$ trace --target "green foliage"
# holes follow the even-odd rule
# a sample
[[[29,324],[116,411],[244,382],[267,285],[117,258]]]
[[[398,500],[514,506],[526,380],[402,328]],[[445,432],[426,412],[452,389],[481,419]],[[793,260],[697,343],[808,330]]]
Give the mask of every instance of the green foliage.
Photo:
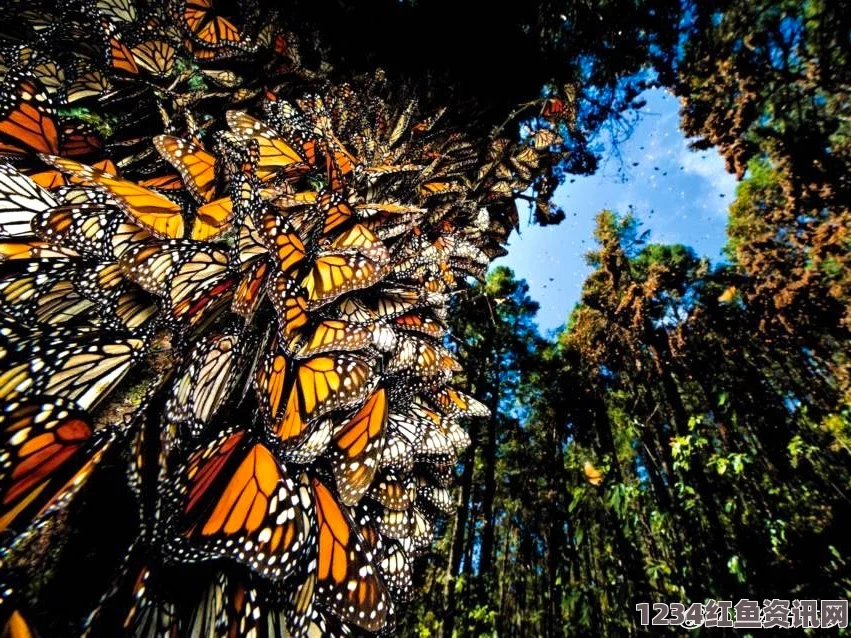
[[[508,269],[497,268],[458,310],[458,349],[477,392],[497,409],[490,426],[474,430],[474,447],[461,481],[466,485],[464,527],[451,530],[460,556],[447,600],[447,573],[439,574],[421,604],[421,610],[447,609],[445,616],[426,610],[410,621],[420,635],[499,636],[527,632],[534,635],[627,635],[639,632],[634,603],[647,600],[703,601],[708,597],[737,599],[758,591],[803,592],[814,598],[849,589],[851,543],[842,523],[851,513],[846,495],[851,487],[848,409],[834,379],[791,337],[768,344],[759,337],[760,316],[747,304],[718,301],[733,280],[746,297],[750,284],[736,272],[737,264],[713,269],[686,247],[649,244],[634,219],[605,211],[597,219],[598,248],[588,256],[594,268],[568,326],[550,344],[537,337],[533,321],[537,305]],[[771,180],[771,173],[755,173],[755,180]],[[749,187],[741,188],[739,197],[750,198]]]

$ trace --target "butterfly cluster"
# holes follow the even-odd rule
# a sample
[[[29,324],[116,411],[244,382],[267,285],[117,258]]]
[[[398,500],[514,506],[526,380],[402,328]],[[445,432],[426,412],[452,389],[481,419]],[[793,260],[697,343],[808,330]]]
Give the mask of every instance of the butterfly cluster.
[[[390,99],[382,74],[335,83],[301,67],[294,36],[270,13],[249,2],[89,0],[43,5],[14,0],[0,10],[0,371],[0,579],[6,631],[26,626],[23,600],[35,598],[30,554],[73,512],[100,471],[121,477],[138,517],[131,544],[97,605],[80,613],[77,631],[94,636],[293,636],[391,632],[397,607],[412,597],[412,561],[430,548],[436,516],[453,513],[452,482],[457,455],[470,443],[461,420],[488,415],[488,408],[453,385],[462,370],[452,351],[445,321],[451,297],[484,272],[511,224],[511,194],[527,184],[541,151],[533,140],[518,150],[499,139],[475,145],[440,111],[424,112],[415,96]]]

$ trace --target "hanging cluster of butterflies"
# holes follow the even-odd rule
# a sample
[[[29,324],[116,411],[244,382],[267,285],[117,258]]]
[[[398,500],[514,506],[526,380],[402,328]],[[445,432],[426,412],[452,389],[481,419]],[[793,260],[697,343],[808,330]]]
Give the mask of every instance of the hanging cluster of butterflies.
[[[535,143],[509,151],[501,142],[476,145],[452,127],[443,111],[422,113],[415,96],[395,97],[382,75],[333,84],[300,67],[294,38],[273,15],[250,2],[89,0],[43,4],[13,0],[0,8],[0,562],[0,606],[4,631],[13,636],[36,635],[31,616],[49,621],[55,610],[39,598],[52,571],[63,572],[58,530],[78,524],[73,515],[109,516],[97,500],[99,475],[116,478],[134,504],[133,533],[108,584],[74,626],[50,626],[50,635],[211,636],[343,635],[392,632],[397,608],[413,596],[412,561],[430,548],[436,516],[454,511],[451,489],[457,457],[469,442],[460,420],[489,414],[485,406],[452,385],[461,369],[452,352],[445,322],[449,299],[472,278],[482,278],[506,233],[489,214],[530,181]]]

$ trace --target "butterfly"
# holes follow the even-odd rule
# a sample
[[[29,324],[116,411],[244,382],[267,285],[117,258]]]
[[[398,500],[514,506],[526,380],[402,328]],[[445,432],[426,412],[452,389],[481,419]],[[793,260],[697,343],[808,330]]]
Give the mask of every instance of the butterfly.
[[[168,587],[176,577],[172,570],[161,568],[150,556],[146,556],[141,543],[135,542],[125,556],[121,572],[95,609],[85,618],[82,629],[83,638],[107,635],[123,635],[141,638],[177,638],[180,629],[177,605]]]
[[[179,173],[186,187],[197,200],[203,203],[209,203],[215,198],[217,177],[216,172],[216,157],[195,143],[167,135],[158,135],[153,138],[153,143],[159,152]]]
[[[313,478],[312,483],[315,501],[318,532],[317,591],[318,602],[343,620],[368,631],[378,631],[385,627],[392,612],[392,602],[384,585],[371,562],[372,556],[354,527],[351,518],[339,503],[331,490],[317,478]]]
[[[325,305],[348,292],[370,287],[382,279],[388,268],[388,264],[374,261],[362,253],[352,250],[330,250],[321,254],[314,260],[308,273],[301,283],[305,290],[309,310]]]
[[[395,317],[393,321],[394,325],[404,330],[419,333],[435,339],[440,339],[446,334],[447,328],[442,322],[421,312],[414,312]]]
[[[253,316],[263,298],[270,265],[266,260],[256,260],[245,269],[234,293],[231,309],[235,313],[249,319]]]
[[[53,245],[67,248],[92,259],[111,261],[120,259],[125,252],[133,246],[151,239],[151,235],[139,225],[133,223],[117,208],[94,203],[82,203],[51,207],[36,214],[31,221],[32,230],[37,236]]]
[[[431,397],[442,412],[451,417],[467,416],[476,417],[486,417],[490,415],[490,409],[478,400],[456,389],[447,386],[439,390]]]
[[[318,323],[310,331],[309,335],[296,335],[288,346],[295,358],[305,358],[333,351],[344,351],[355,352],[366,348],[372,345],[374,338],[371,326],[361,325],[334,319],[327,319]]]
[[[114,437],[113,431],[96,432],[89,416],[71,402],[55,397],[35,397],[6,403],[0,413],[0,450],[0,530],[21,528],[59,502],[71,498],[81,487],[108,448]]]
[[[59,153],[61,146],[60,132],[52,102],[43,87],[31,76],[19,73],[11,73],[7,75],[5,84],[12,87],[0,89],[0,156],[24,157],[32,153]]]
[[[245,140],[253,140],[257,143],[259,151],[259,160],[257,170],[257,176],[262,181],[267,181],[278,176],[285,178],[296,177],[304,174],[309,167],[300,154],[291,146],[284,141],[275,131],[262,122],[241,111],[227,111],[226,118],[228,125],[233,133],[239,138]]]
[[[119,262],[125,276],[138,284],[145,290],[161,298],[170,314],[174,319],[188,322],[192,327],[211,315],[213,309],[229,301],[237,281],[229,268],[227,252],[196,242],[173,240],[168,241],[155,241],[135,246],[123,254]]]
[[[166,42],[161,40],[148,40],[133,47],[131,51],[134,59],[139,67],[158,77],[167,77],[171,75],[174,69],[176,56],[176,52],[175,48]]]
[[[418,501],[435,510],[447,515],[453,513],[455,509],[455,505],[450,490],[446,487],[442,485],[433,483],[421,475],[417,477],[417,495]]]
[[[408,602],[412,597],[414,592],[413,579],[413,561],[404,548],[401,542],[393,539],[388,539],[384,554],[377,563],[379,573],[393,599],[400,602]]]
[[[138,75],[139,71],[133,55],[131,51],[121,40],[115,33],[109,40],[110,51],[109,52],[109,59],[111,68],[118,71],[122,71],[130,75]]]
[[[162,195],[134,183],[72,160],[49,155],[42,155],[44,160],[58,169],[77,177],[86,184],[99,188],[106,194],[134,221],[154,235],[161,238],[183,238],[185,226],[181,208],[178,204]]]
[[[308,428],[320,417],[332,410],[348,408],[359,403],[370,393],[376,382],[374,364],[368,360],[345,352],[334,355],[320,355],[293,363],[288,373],[291,378],[287,402],[282,417],[272,425],[273,432],[284,442],[300,440],[308,432]],[[261,403],[265,400],[261,390]]]
[[[190,37],[203,47],[216,48],[224,46],[234,46],[240,44],[242,37],[238,28],[229,20],[218,13],[214,8],[214,0],[187,0],[183,6],[182,17]]]
[[[31,234],[30,224],[34,215],[59,205],[56,199],[49,193],[27,176],[22,174],[10,165],[0,162],[0,236],[19,236]]]
[[[5,312],[24,324],[55,324],[93,319],[91,313],[93,302],[80,294],[76,282],[90,267],[85,266],[75,260],[63,259],[48,259],[41,256],[33,259],[17,259],[0,266],[0,299]]]
[[[112,86],[107,76],[101,71],[97,69],[85,71],[76,77],[70,84],[67,90],[67,102],[72,103],[94,97],[98,97],[107,93]]]
[[[235,383],[244,346],[236,334],[213,334],[204,340],[203,344],[192,353],[187,364],[173,382],[173,390],[166,405],[166,417],[173,423],[187,422],[194,437],[200,435],[222,404],[227,401],[229,392]]]
[[[306,258],[306,249],[300,235],[286,218],[270,208],[260,215],[258,226],[261,239],[263,243],[271,253],[277,262],[278,270],[281,274],[286,274],[296,269]]]
[[[295,570],[304,547],[306,529],[300,513],[301,501],[295,484],[269,449],[242,429],[228,429],[211,442],[192,453],[178,474],[178,494],[180,505],[179,536],[175,541],[174,553],[179,560],[212,559],[218,557],[233,557],[267,578],[282,579]]]
[[[380,387],[367,399],[362,407],[334,433],[329,453],[340,499],[343,504],[351,506],[357,503],[369,488],[377,471],[383,448],[385,429],[388,413],[387,391]]]
[[[306,290],[285,273],[279,272],[274,275],[269,293],[274,307],[278,316],[278,329],[284,337],[289,337],[308,322],[308,306]]]
[[[96,0],[95,5],[101,16],[113,22],[133,23],[136,20],[137,14],[133,0]]]
[[[99,403],[112,390],[140,359],[146,344],[141,339],[90,329],[85,331],[83,326],[66,329],[54,328],[48,335],[26,332],[19,326],[11,338],[12,342],[6,347],[0,346],[0,359],[5,369],[0,378],[0,400],[20,399],[22,395],[41,394],[56,396],[75,401],[81,408],[88,409]],[[13,329],[5,319],[0,324],[7,331]]]
[[[462,367],[450,352],[444,348],[431,343],[415,335],[407,335],[400,338],[397,350],[387,367],[388,372],[424,378],[438,376],[449,377],[451,373],[462,371]]]

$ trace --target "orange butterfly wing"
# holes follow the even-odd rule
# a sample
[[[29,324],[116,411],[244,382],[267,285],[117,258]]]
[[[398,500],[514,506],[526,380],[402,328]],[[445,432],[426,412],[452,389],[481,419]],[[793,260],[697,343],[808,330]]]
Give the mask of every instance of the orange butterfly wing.
[[[295,485],[267,447],[249,439],[244,431],[230,431],[191,455],[186,465],[183,508],[187,524],[184,534],[190,545],[183,551],[191,553],[195,550],[211,557],[235,554],[239,558],[247,561],[252,569],[277,578],[286,575],[295,568],[291,555],[302,550],[305,534],[302,518],[295,509],[300,507]]]
[[[334,473],[339,491],[340,499],[344,504],[351,506],[356,504],[370,487],[380,460],[384,442],[384,434],[388,416],[388,404],[386,391],[381,387],[367,400],[363,406],[334,436],[331,451]]]
[[[3,437],[0,458],[0,530],[6,529],[24,520],[28,523],[59,499],[73,494],[82,484],[99,461],[110,439],[104,438],[101,445],[87,455],[86,451],[94,430],[86,414],[74,407],[72,403],[55,399],[43,401],[31,400],[8,404],[0,419],[0,431]]]
[[[154,145],[163,157],[178,170],[186,186],[194,196],[203,202],[208,203],[214,199],[216,194],[216,157],[196,144],[182,139],[167,135],[159,135],[153,138]]]
[[[181,207],[176,203],[162,195],[134,183],[72,160],[43,154],[44,160],[64,172],[69,173],[90,185],[99,187],[114,198],[125,213],[141,226],[156,236],[163,238],[182,238],[185,230]]]
[[[392,610],[390,599],[385,586],[376,573],[371,556],[331,491],[315,477],[312,481],[315,497],[318,532],[317,593],[320,603],[330,608],[342,619],[369,631],[378,631],[384,627]]]
[[[9,99],[18,100],[0,119],[0,132],[13,140],[10,145],[5,147],[7,153],[14,155],[25,155],[27,150],[44,153],[57,154],[60,148],[60,140],[58,127],[47,107],[43,107],[35,101],[40,89],[30,80],[26,78],[21,79],[16,89],[17,93]],[[22,144],[25,148],[19,148],[16,144]]]

